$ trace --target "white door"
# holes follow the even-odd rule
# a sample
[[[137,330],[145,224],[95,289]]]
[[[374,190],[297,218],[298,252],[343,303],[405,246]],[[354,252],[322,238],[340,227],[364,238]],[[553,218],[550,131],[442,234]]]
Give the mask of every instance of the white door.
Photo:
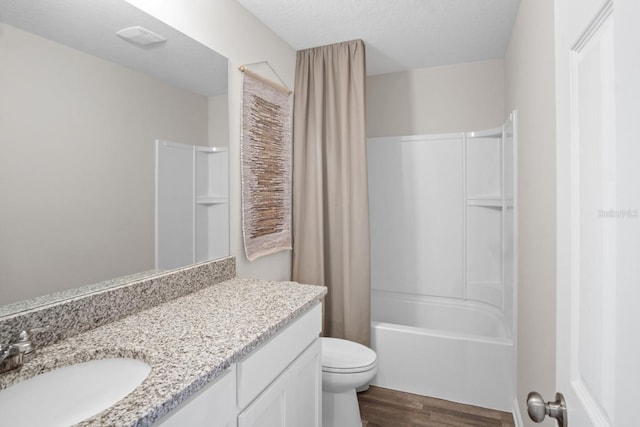
[[[633,416],[640,394],[638,390],[640,366],[640,137],[640,29],[640,0],[556,0],[557,153],[558,211],[557,355],[556,366],[557,390],[565,395],[568,412],[568,425],[572,427],[608,426],[627,427],[640,425],[640,417]]]

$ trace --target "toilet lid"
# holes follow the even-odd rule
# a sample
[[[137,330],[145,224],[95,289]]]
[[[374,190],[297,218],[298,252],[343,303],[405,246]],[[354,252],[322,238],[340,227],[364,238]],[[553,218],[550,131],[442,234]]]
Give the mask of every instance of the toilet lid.
[[[372,350],[358,343],[342,339],[321,337],[322,349],[322,361],[323,371],[327,372],[342,373],[348,373],[363,372],[371,369],[375,366],[377,359],[376,353]]]

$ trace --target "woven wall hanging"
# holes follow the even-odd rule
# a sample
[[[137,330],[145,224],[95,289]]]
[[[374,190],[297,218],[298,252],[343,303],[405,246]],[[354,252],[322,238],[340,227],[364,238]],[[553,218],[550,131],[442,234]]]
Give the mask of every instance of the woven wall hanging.
[[[243,237],[246,256],[251,261],[259,257],[292,248],[291,225],[291,133],[289,91],[265,80],[241,67],[243,72],[242,89],[241,156],[242,220]]]

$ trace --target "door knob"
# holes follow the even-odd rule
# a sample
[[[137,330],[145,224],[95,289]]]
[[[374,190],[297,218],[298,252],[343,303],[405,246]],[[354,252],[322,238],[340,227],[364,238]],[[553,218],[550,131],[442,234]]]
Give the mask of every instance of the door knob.
[[[536,392],[529,392],[527,399],[527,406],[529,417],[537,423],[541,423],[547,414],[550,417],[555,418],[559,427],[568,427],[568,420],[566,403],[564,397],[561,393],[556,393],[556,400],[553,402],[545,402],[540,394]]]

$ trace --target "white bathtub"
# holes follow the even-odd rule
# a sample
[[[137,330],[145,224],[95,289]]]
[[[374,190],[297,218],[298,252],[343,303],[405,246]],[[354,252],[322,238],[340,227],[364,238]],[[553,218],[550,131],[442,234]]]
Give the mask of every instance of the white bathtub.
[[[378,373],[371,383],[382,387],[510,412],[512,408],[514,388],[512,373],[514,364],[514,346],[499,312],[484,304],[457,300],[437,299],[376,291],[372,291],[372,346],[378,355]]]

